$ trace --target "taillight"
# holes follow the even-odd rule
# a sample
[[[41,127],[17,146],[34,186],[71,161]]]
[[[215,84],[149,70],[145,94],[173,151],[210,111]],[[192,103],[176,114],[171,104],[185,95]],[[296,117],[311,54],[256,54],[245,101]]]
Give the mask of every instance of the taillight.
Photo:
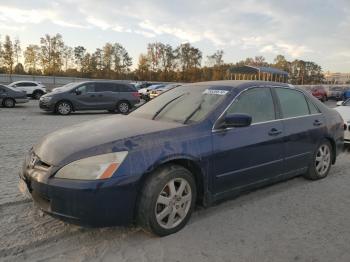
[[[134,92],[131,94],[135,97],[140,98],[140,94],[138,92]]]

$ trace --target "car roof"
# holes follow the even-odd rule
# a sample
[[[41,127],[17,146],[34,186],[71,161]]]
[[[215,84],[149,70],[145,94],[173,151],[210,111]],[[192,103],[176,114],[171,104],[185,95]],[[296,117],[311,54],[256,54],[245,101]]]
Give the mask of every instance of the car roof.
[[[224,80],[220,81],[214,81],[200,82],[188,84],[184,84],[183,86],[190,86],[197,87],[195,86],[201,87],[205,86],[210,87],[214,87],[227,90],[236,90],[238,91],[243,90],[250,87],[256,87],[271,86],[286,87],[295,88],[295,87],[291,85],[286,83],[274,82],[265,81],[245,80]]]
[[[16,81],[11,83],[11,84],[18,83],[27,82],[40,84],[40,82],[31,80],[19,80],[21,81]]]

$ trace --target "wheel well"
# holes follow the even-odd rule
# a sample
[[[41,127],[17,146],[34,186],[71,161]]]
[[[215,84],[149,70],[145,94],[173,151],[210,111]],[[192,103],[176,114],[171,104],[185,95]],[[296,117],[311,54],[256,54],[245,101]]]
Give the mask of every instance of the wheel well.
[[[149,173],[144,175],[142,179],[141,186],[142,187],[145,181],[154,170],[163,166],[172,164],[181,166],[189,170],[193,176],[195,180],[197,189],[197,203],[202,204],[203,204],[204,196],[204,181],[203,174],[201,169],[195,161],[187,159],[176,159],[165,162],[151,170]]]
[[[42,90],[38,89],[37,89],[33,91],[33,95],[35,93],[44,93]]]
[[[72,112],[73,111],[75,110],[74,106],[71,101],[64,99],[60,100],[55,103],[55,111],[57,111],[57,105],[62,102],[65,102],[70,104],[72,108]]]
[[[332,153],[333,151],[332,158],[332,164],[335,164],[336,158],[336,152],[337,154],[336,149],[336,145],[334,140],[328,137],[326,137],[326,140],[331,144],[332,148]]]
[[[125,102],[131,107],[131,105],[129,101],[127,100],[119,100],[117,103],[117,107],[120,103]]]

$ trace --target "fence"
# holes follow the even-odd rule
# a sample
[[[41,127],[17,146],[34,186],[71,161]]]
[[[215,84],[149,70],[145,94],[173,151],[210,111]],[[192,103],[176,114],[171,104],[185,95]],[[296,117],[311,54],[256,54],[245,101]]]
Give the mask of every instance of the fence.
[[[56,87],[64,85],[73,82],[92,80],[88,78],[66,77],[48,76],[26,75],[18,75],[14,74],[12,75],[4,74],[0,74],[0,84],[8,84],[12,82],[19,81],[37,81],[43,84],[50,90]],[[313,87],[317,87],[322,86],[327,90],[325,91],[330,91],[335,87],[339,87],[343,89],[343,90],[350,89],[350,85],[331,85],[326,84],[322,85],[296,85],[299,87],[307,90],[311,90]],[[126,82],[130,82],[130,80],[121,80]],[[105,79],[93,79],[96,80],[107,80]]]
[[[7,84],[18,81],[36,81],[41,83],[46,86],[48,90],[73,82],[85,81],[92,80],[88,78],[66,77],[49,76],[27,75],[23,75],[11,74],[13,75],[5,74],[0,74],[0,84]],[[93,79],[96,80],[107,80],[105,79]],[[127,82],[131,82],[128,80],[121,80]]]

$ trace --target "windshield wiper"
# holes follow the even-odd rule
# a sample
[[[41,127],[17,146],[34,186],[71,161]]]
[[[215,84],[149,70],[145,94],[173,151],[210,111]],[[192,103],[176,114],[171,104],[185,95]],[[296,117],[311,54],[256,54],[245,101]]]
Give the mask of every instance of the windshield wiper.
[[[169,101],[164,105],[156,112],[152,118],[153,121],[167,106],[171,103],[184,95],[186,94],[181,94],[181,95],[176,97]]]
[[[199,104],[188,117],[187,116],[183,123],[184,124],[186,124],[195,114],[196,113],[201,109],[202,105],[202,104],[204,101],[204,99],[202,99]]]

